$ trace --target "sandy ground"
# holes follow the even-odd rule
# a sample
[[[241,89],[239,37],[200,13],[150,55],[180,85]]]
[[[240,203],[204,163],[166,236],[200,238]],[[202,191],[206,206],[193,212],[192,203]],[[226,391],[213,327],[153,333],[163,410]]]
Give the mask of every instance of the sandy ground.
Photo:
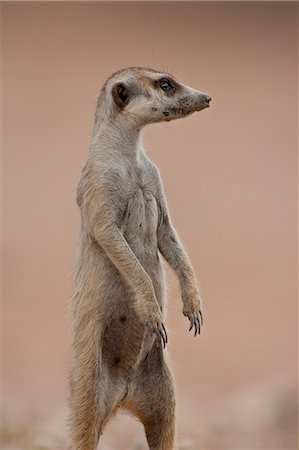
[[[175,448],[179,450],[244,449],[250,450],[257,449],[272,449],[293,450],[298,449],[296,438],[297,434],[297,404],[296,389],[276,386],[276,390],[267,386],[259,387],[240,394],[229,401],[217,405],[219,411],[211,410],[202,411],[203,405],[199,408],[191,411],[189,406],[186,411],[180,406],[178,413],[178,430]],[[15,414],[13,422],[4,421],[4,430],[1,450],[63,450],[68,448],[65,423],[67,411],[63,407],[56,410],[54,414],[42,420],[38,417],[16,419]],[[99,450],[148,450],[141,425],[124,413],[119,413],[117,417],[111,421],[105,430],[99,446]]]

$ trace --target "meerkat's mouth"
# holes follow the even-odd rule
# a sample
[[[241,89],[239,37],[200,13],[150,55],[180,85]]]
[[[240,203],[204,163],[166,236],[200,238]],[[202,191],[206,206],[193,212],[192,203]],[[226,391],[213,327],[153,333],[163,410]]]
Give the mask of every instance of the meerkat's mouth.
[[[163,114],[165,118],[164,120],[166,121],[170,121],[179,118],[183,118],[201,110],[205,109],[207,106],[203,105],[198,105],[198,107],[194,108],[181,108],[183,107],[176,108],[174,107],[169,110],[165,111],[163,111]]]
[[[203,110],[204,109],[209,108],[210,105],[208,104],[200,104],[200,106],[199,104],[197,108],[196,106],[195,112],[196,111],[198,112]]]

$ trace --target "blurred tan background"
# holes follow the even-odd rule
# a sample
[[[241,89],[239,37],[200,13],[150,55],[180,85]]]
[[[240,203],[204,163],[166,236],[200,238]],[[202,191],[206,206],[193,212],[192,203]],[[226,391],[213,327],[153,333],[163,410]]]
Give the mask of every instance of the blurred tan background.
[[[171,71],[181,81],[206,92],[213,98],[210,109],[184,120],[150,126],[143,133],[149,155],[160,168],[173,221],[188,251],[201,284],[205,305],[205,326],[199,340],[188,334],[188,322],[182,315],[177,281],[169,271],[169,352],[176,378],[178,406],[178,449],[297,449],[296,246],[297,33],[298,15],[295,3],[39,3],[20,3],[3,3],[3,256],[3,420],[4,424],[1,450],[66,449],[66,409],[69,339],[68,308],[70,301],[73,266],[79,228],[79,213],[75,203],[75,189],[87,154],[97,95],[106,78],[114,71],[127,66],[136,65]],[[120,415],[107,427],[100,445],[101,450],[143,449],[143,430],[133,419]]]

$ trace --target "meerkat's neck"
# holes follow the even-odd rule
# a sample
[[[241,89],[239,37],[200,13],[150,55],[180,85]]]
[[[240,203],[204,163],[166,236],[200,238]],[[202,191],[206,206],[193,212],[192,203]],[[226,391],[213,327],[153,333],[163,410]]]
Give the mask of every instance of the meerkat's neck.
[[[104,149],[118,154],[130,159],[138,161],[144,152],[141,127],[131,118],[126,117],[124,118],[118,118],[101,124],[93,138],[92,147],[96,151],[100,152]]]

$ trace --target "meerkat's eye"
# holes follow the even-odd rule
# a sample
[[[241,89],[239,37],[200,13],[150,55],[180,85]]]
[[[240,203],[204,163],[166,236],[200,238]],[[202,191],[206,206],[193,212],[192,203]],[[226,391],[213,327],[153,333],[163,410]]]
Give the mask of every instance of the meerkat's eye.
[[[171,91],[175,92],[175,86],[170,80],[166,78],[162,78],[160,81],[160,87],[163,91],[167,92]]]

